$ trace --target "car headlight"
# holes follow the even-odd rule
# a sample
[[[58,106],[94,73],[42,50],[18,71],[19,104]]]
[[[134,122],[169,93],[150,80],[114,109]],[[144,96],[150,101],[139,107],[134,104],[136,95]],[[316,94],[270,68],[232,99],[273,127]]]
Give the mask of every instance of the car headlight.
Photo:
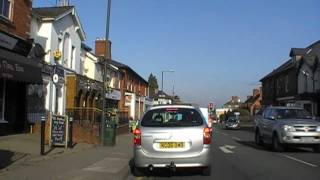
[[[319,132],[320,132],[320,126],[317,126],[317,127],[316,131]]]
[[[295,130],[296,129],[292,126],[288,125],[284,125],[283,128],[284,130],[290,132],[294,132]]]

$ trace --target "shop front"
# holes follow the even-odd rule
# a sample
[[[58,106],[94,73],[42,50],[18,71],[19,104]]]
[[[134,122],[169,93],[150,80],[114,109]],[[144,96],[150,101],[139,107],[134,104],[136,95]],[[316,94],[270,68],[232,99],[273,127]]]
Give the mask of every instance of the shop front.
[[[40,63],[32,59],[26,58],[31,48],[31,44],[22,40],[4,33],[0,32],[0,120],[1,134],[18,133],[25,132],[28,128],[27,113],[29,108],[32,104],[37,102],[39,96],[28,97],[30,90],[30,85],[37,85],[35,90],[33,92],[37,91],[42,94],[42,81]],[[39,107],[38,112],[44,109]],[[40,88],[41,92],[37,89]]]

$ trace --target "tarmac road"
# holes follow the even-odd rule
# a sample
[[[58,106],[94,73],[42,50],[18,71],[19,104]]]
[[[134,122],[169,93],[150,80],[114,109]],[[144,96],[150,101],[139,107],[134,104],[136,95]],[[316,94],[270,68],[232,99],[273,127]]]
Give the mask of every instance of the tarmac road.
[[[127,180],[137,180],[146,179],[150,180],[159,179],[179,179],[184,180],[188,179],[192,180],[199,179],[235,180],[281,180],[285,179],[296,180],[306,179],[311,180],[320,180],[320,153],[313,153],[311,149],[290,149],[283,153],[277,153],[272,151],[270,147],[261,147],[254,144],[254,134],[249,128],[245,128],[238,130],[226,130],[220,125],[215,125],[212,144],[212,173],[211,177],[202,176],[198,170],[194,169],[182,169],[173,174],[166,170],[157,171],[152,173],[145,177],[135,177],[130,174]]]

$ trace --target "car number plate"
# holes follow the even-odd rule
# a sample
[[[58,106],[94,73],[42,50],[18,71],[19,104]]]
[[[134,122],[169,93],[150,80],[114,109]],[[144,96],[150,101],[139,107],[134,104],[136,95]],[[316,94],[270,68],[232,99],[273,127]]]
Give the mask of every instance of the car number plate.
[[[164,149],[179,148],[183,148],[185,147],[185,143],[183,142],[160,142],[160,149]]]
[[[301,137],[302,141],[311,141],[315,139],[312,137],[302,137],[302,139]]]

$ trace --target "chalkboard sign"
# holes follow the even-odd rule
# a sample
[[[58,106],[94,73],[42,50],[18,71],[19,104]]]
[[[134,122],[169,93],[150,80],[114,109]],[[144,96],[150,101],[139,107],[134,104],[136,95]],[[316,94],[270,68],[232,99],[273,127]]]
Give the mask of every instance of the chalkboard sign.
[[[64,116],[53,115],[52,117],[51,126],[51,145],[65,145],[66,143],[66,123],[67,125],[66,117]]]

